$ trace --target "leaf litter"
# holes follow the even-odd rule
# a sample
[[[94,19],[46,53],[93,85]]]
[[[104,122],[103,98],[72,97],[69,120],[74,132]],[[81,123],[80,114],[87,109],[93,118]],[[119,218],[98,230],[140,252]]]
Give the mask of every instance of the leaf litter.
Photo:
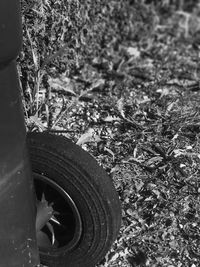
[[[175,5],[175,1],[161,1],[157,4],[152,1],[87,1],[87,6],[80,0],[71,5],[71,0],[67,5],[62,1],[49,1],[38,8],[36,3],[29,4],[24,1],[23,8],[30,13],[23,18],[29,30],[24,32],[24,44],[31,42],[31,46],[25,46],[20,57],[19,73],[22,85],[27,126],[28,130],[48,131],[66,135],[93,155],[109,174],[113,181],[122,203],[122,226],[118,238],[99,267],[130,266],[179,266],[198,266],[200,254],[199,247],[200,234],[199,229],[200,224],[199,187],[200,151],[199,138],[200,130],[199,43],[199,5],[188,1],[180,1],[180,6]],[[37,73],[43,71],[39,80]],[[45,17],[41,16],[45,9]]]

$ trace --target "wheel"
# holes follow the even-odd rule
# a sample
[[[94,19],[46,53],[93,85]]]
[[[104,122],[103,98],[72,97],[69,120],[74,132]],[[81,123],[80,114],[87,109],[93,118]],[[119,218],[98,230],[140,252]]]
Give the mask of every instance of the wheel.
[[[46,204],[48,210],[51,209],[52,215],[45,221],[45,225],[38,232],[38,243],[41,259],[41,263],[50,267],[92,267],[102,260],[116,238],[121,224],[121,209],[119,199],[111,180],[103,169],[99,166],[94,158],[85,151],[68,139],[62,136],[58,136],[46,133],[28,133],[27,138],[27,144],[29,152],[35,186],[35,189],[38,203]]]

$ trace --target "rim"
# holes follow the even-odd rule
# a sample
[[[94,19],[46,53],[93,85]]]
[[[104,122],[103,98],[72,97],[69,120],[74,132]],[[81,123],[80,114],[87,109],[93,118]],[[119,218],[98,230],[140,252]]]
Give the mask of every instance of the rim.
[[[40,202],[43,196],[48,203],[48,204],[52,206],[54,213],[54,218],[50,219],[41,230],[42,234],[49,238],[50,243],[52,238],[52,233],[50,229],[54,231],[55,242],[50,244],[45,244],[38,240],[38,245],[40,250],[45,252],[51,250],[69,250],[76,246],[80,239],[81,238],[83,229],[82,226],[81,216],[77,207],[73,200],[67,192],[59,185],[54,181],[43,175],[35,173],[33,173],[34,182],[37,200]]]

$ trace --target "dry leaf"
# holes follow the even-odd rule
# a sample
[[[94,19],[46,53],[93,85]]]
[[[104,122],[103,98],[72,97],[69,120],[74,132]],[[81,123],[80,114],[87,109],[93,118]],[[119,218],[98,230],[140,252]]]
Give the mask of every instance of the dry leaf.
[[[59,78],[50,78],[49,77],[48,82],[51,88],[55,91],[59,91],[63,92],[67,93],[66,92],[71,94],[75,96],[77,94],[74,91],[75,87],[74,83],[67,77],[61,77]]]
[[[85,143],[94,142],[99,142],[101,140],[99,136],[95,135],[95,133],[94,129],[90,128],[89,130],[88,128],[88,131],[81,135],[81,136],[76,143],[78,145],[84,145]]]
[[[127,53],[130,55],[135,57],[136,58],[140,57],[140,52],[137,47],[128,47],[127,49]]]

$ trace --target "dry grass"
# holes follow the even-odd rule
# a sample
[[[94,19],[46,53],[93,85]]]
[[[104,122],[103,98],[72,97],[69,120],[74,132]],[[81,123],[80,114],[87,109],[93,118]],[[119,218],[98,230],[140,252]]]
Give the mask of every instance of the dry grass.
[[[187,1],[183,6],[167,5],[148,6],[139,2],[133,5],[128,1],[87,1],[87,5],[77,0],[64,5],[64,1],[42,1],[23,4],[24,18],[24,48],[20,58],[20,69],[27,126],[28,130],[50,131],[64,134],[80,144],[88,151],[93,154],[111,176],[121,199],[123,211],[123,221],[119,237],[99,267],[130,266],[179,266],[198,266],[199,258],[199,229],[200,221],[199,190],[200,148],[199,144],[200,128],[200,111],[199,104],[200,96],[199,77],[200,73],[199,56],[199,6],[188,7],[192,1]]]

